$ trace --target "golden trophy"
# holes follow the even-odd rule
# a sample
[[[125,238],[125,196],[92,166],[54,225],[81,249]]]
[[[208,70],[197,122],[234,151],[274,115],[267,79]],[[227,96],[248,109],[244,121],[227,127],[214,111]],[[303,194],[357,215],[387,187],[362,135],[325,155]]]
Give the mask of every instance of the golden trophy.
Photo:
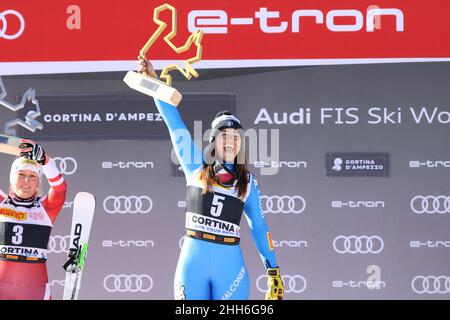
[[[193,77],[198,77],[198,73],[192,66],[192,64],[201,60],[202,50],[201,42],[203,33],[200,29],[191,34],[183,46],[177,47],[170,41],[177,33],[177,18],[176,9],[172,6],[166,3],[154,9],[153,21],[160,26],[154,33],[141,50],[138,59],[145,61],[147,52],[160,35],[167,27],[166,23],[159,19],[160,13],[165,10],[171,10],[171,19],[172,29],[164,38],[165,42],[177,53],[188,51],[193,43],[197,47],[196,54],[193,58],[185,60],[185,69],[181,68],[178,64],[172,64],[164,67],[160,75],[161,81],[150,76],[148,73],[142,74],[132,71],[127,72],[123,80],[131,88],[170,104],[176,106],[180,103],[182,96],[176,89],[172,87],[172,78],[169,72],[173,70],[177,69],[189,80]]]

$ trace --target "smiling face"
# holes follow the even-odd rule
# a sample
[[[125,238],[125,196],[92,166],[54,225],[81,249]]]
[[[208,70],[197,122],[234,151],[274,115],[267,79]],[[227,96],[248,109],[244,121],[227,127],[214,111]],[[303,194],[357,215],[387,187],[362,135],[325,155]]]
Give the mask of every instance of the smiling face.
[[[237,130],[233,128],[227,128],[220,131],[216,138],[216,156],[219,161],[225,161],[223,162],[233,163],[235,158],[239,152],[241,147],[241,139],[239,134]]]
[[[15,176],[11,186],[14,193],[19,197],[23,199],[28,199],[36,195],[39,185],[39,178],[37,174],[33,171],[29,170],[19,170]]]

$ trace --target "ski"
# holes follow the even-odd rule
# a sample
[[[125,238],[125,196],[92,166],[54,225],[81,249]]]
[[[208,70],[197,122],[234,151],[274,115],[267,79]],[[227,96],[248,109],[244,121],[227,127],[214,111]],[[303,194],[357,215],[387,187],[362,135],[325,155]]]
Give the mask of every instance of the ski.
[[[66,275],[65,282],[63,300],[77,300],[79,295],[82,273],[84,268],[87,252],[90,233],[95,207],[95,198],[92,194],[85,192],[80,192],[75,197],[71,230],[69,251],[68,256],[69,260],[65,263],[63,267],[66,271]]]

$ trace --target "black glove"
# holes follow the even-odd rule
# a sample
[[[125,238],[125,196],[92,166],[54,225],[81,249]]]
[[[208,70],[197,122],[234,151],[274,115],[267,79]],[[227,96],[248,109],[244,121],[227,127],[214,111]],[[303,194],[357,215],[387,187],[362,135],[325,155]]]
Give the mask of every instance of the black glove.
[[[21,144],[19,146],[20,152],[20,156],[31,160],[34,160],[41,165],[45,165],[47,161],[47,157],[45,152],[43,148],[38,144],[30,140],[23,140],[25,139],[21,140]]]

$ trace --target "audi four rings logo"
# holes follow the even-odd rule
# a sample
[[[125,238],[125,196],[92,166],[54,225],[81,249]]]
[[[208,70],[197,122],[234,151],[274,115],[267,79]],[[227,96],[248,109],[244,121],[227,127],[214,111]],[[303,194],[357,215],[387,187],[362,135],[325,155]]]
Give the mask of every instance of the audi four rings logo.
[[[16,39],[20,36],[21,36],[24,31],[25,27],[25,21],[22,15],[18,12],[14,10],[5,10],[7,11],[0,12],[0,22],[1,26],[0,31],[0,38],[2,38],[6,40],[12,40]],[[8,19],[12,18],[13,17],[14,17],[19,20],[20,24],[19,30],[18,30],[14,33],[8,33]]]
[[[70,243],[70,235],[64,236],[59,235],[55,235],[50,237],[48,245],[48,253],[66,253],[69,251]]]
[[[426,276],[418,275],[411,281],[411,286],[414,292],[420,294],[445,294],[450,293],[450,276],[436,276],[430,275]]]
[[[281,277],[283,281],[285,288],[285,293],[297,293],[295,294],[302,293],[306,289],[307,285],[306,279],[300,275],[282,275]],[[259,292],[266,292],[268,288],[267,287],[267,281],[268,275],[262,275],[257,278],[256,282],[256,286]],[[265,280],[262,282],[260,281]]]
[[[436,196],[429,195],[427,196],[417,195],[412,199],[410,204],[411,210],[415,213],[419,214],[426,213],[430,214],[437,213],[439,214],[450,213],[450,196],[442,196],[444,195]]]
[[[104,279],[103,284],[106,291],[113,293],[118,292],[122,293],[129,292],[133,293],[142,292],[148,292],[152,289],[153,285],[153,280],[150,275],[144,274],[139,275],[135,274],[129,274],[131,275],[123,274],[116,275],[114,274],[108,274]]]
[[[369,253],[374,254],[378,254],[383,250],[384,246],[384,242],[382,238],[378,236],[353,236],[355,235],[348,236],[340,235],[334,239],[333,244],[334,250],[338,253],[343,254],[347,253],[352,254],[356,254],[358,253],[363,254],[367,254]]]
[[[58,157],[53,158],[60,172],[64,175],[71,175],[75,173],[77,169],[78,165],[76,160],[74,158],[70,157],[63,157],[65,158],[59,157]]]
[[[304,198],[298,195],[290,196],[284,195],[286,196],[266,196],[262,195],[261,198],[264,213],[291,213],[298,214],[304,211],[306,206],[306,202],[305,202]]]
[[[114,214],[116,213],[123,214],[127,213],[134,214],[139,213],[144,214],[149,213],[152,209],[153,203],[150,197],[146,196],[122,196],[109,196],[104,200],[103,205],[105,211],[110,214]]]

